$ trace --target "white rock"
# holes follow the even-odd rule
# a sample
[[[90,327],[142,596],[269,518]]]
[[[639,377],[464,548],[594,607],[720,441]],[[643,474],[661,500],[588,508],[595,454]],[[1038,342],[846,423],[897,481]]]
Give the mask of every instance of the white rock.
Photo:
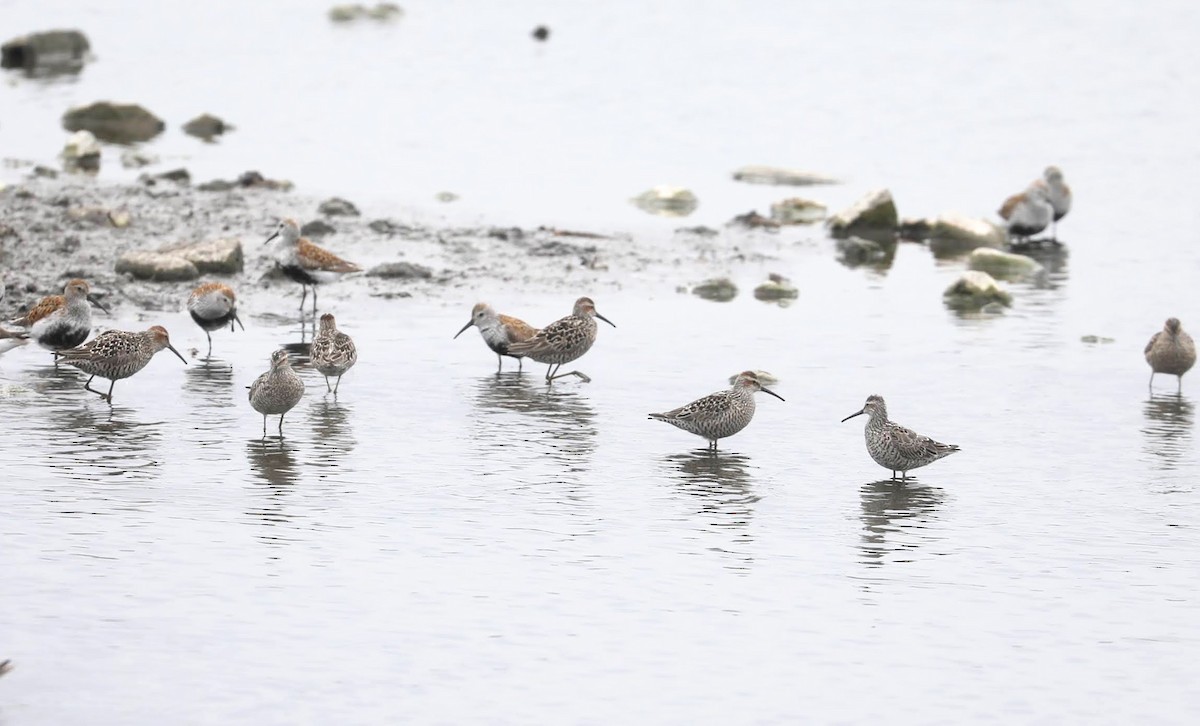
[[[1003,248],[1007,240],[1007,235],[1004,229],[986,219],[974,218],[955,213],[947,213],[938,216],[933,222],[929,232],[930,246],[935,255],[942,256],[963,253],[979,247]]]
[[[891,194],[886,188],[869,192],[848,208],[830,217],[827,223],[831,233],[836,238],[858,236],[876,240],[890,240],[894,238],[898,223],[897,210]]]
[[[771,204],[771,218],[781,224],[809,224],[822,221],[826,217],[827,210],[825,206],[817,202],[801,198],[789,198]]]
[[[944,300],[948,306],[958,309],[977,310],[991,303],[998,303],[1006,306],[1011,304],[1012,298],[990,274],[976,270],[967,270],[944,292]]]
[[[733,179],[739,181],[758,184],[802,186],[841,183],[838,179],[817,173],[760,165],[746,165],[733,172]]]
[[[995,277],[1011,279],[1039,275],[1043,270],[1042,265],[1032,258],[1024,255],[1015,254],[987,247],[979,247],[972,251],[968,259],[968,269],[985,272]]]
[[[93,133],[87,130],[79,130],[69,136],[60,155],[64,162],[64,167],[68,170],[84,170],[93,171],[98,170],[100,165],[101,147]]]
[[[698,199],[692,191],[682,187],[660,185],[644,192],[631,200],[634,204],[644,211],[662,216],[680,217],[686,216],[695,210],[698,205]]]

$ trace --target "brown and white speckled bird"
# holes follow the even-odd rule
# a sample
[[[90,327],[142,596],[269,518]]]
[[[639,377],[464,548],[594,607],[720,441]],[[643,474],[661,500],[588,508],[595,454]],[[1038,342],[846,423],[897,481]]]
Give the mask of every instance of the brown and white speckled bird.
[[[208,351],[207,355],[211,356],[211,332],[228,325],[232,333],[235,324],[245,329],[237,315],[235,291],[227,285],[219,282],[208,282],[200,285],[191,292],[187,301],[187,309],[192,318],[204,331],[208,340]]]
[[[1172,317],[1167,320],[1162,331],[1157,332],[1152,336],[1144,350],[1145,359],[1153,369],[1149,385],[1152,387],[1155,374],[1160,373],[1178,376],[1178,391],[1181,392],[1182,376],[1192,368],[1196,361],[1196,348],[1193,340],[1189,334],[1183,331],[1179,319]]]
[[[91,291],[88,283],[81,279],[72,279],[65,285],[63,295],[51,295],[43,298],[23,315],[11,320],[11,324],[27,328],[31,338],[44,348],[56,353],[60,351],[78,346],[86,340],[92,329],[91,305],[95,305],[102,310],[108,312]]]
[[[648,414],[651,419],[667,422],[685,431],[701,436],[709,442],[709,449],[715,454],[718,440],[738,433],[749,424],[755,413],[755,393],[761,391],[782,400],[781,396],[763,386],[755,371],[745,371],[737,375],[730,389],[717,392],[670,411]]]
[[[164,349],[169,349],[186,364],[186,359],[171,345],[167,330],[160,326],[154,326],[145,331],[133,332],[112,330],[106,331],[82,346],[62,351],[60,355],[64,363],[75,366],[90,376],[84,388],[98,394],[111,404],[113,387],[116,380],[130,377],[146,366],[156,353]],[[111,380],[108,394],[90,388],[91,381],[97,376]]]
[[[320,328],[313,340],[310,354],[312,365],[326,378],[327,391],[332,391],[336,397],[342,375],[355,365],[357,358],[356,346],[350,336],[338,330],[334,316],[326,312],[320,319]],[[338,382],[330,389],[329,380],[331,376],[336,376]]]
[[[317,308],[317,285],[334,281],[343,275],[362,270],[358,265],[344,260],[301,236],[299,224],[294,219],[286,218],[279,223],[276,231],[266,240],[267,244],[278,237],[273,253],[276,263],[287,277],[302,285],[302,298],[300,307],[302,314],[308,288],[312,286],[314,298],[312,310],[315,316]]]
[[[498,357],[498,371],[502,370],[503,357],[507,356],[518,360],[520,371],[523,363],[523,356],[510,352],[511,344],[529,340],[537,334],[538,330],[521,320],[507,315],[497,314],[491,306],[486,303],[480,302],[473,307],[470,320],[453,336],[456,338],[472,326],[477,327],[486,344]]]
[[[866,413],[869,417],[865,427],[865,437],[867,449],[872,459],[881,466],[892,471],[892,479],[897,471],[902,472],[902,481],[906,479],[908,471],[924,466],[960,450],[958,446],[938,442],[888,420],[886,404],[880,395],[870,395],[861,410],[845,418],[842,422]]]
[[[264,416],[263,436],[266,437],[266,423],[268,415],[280,415],[279,432],[282,438],[283,416],[301,400],[305,389],[304,383],[292,368],[286,350],[280,349],[272,353],[270,370],[260,375],[249,387],[249,400],[252,407]]]
[[[1006,199],[998,211],[999,216],[1003,219],[1010,235],[1020,241],[1027,241],[1031,237],[1043,231],[1054,219],[1054,210],[1049,197],[1049,192],[1046,187],[1035,182],[1025,190]]]
[[[597,335],[596,317],[616,328],[615,324],[597,312],[593,301],[587,297],[581,297],[575,302],[572,314],[550,324],[525,341],[511,343],[508,349],[509,355],[529,357],[535,361],[548,364],[546,379],[549,383],[558,378],[574,375],[586,382],[591,380],[587,375],[579,371],[557,374],[562,364],[576,360],[582,356],[592,347]]]

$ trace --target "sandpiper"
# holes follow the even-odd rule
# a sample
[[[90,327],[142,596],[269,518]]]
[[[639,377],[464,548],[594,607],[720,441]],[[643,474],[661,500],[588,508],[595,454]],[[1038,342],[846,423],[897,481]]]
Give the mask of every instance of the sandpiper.
[[[563,363],[574,361],[584,355],[595,342],[597,331],[596,317],[616,328],[615,324],[597,312],[593,301],[587,297],[581,297],[575,302],[572,314],[554,322],[539,331],[527,340],[509,344],[508,354],[514,356],[527,356],[538,362],[549,364],[545,379],[550,382],[558,378],[574,375],[589,383],[591,378],[579,371],[557,374]]]
[[[681,429],[702,437],[709,442],[709,449],[715,453],[718,439],[731,436],[739,432],[749,424],[755,413],[755,392],[761,391],[782,400],[781,396],[764,387],[755,371],[745,371],[737,375],[731,388],[711,394],[678,408],[666,412],[648,414],[651,419],[667,422]]]
[[[1048,189],[1035,182],[1022,192],[1011,196],[1005,200],[998,213],[1005,222],[1010,235],[1024,241],[1045,229],[1054,220],[1054,209],[1050,201]]]
[[[260,375],[249,388],[249,400],[252,407],[257,411],[263,414],[264,420],[263,436],[266,437],[266,423],[268,415],[280,415],[279,430],[281,438],[283,418],[302,398],[305,388],[304,383],[292,368],[286,350],[280,349],[272,353],[270,370]]]
[[[326,313],[320,317],[320,329],[312,341],[310,353],[312,365],[326,378],[327,392],[331,390],[336,396],[342,375],[355,365],[357,358],[356,348],[351,338],[337,329],[333,314]],[[332,375],[337,377],[337,383],[330,390],[329,379]]]
[[[880,395],[870,395],[861,410],[845,418],[842,422],[866,413],[869,417],[865,427],[865,437],[867,449],[872,459],[881,466],[892,471],[893,480],[897,471],[902,473],[901,481],[906,480],[908,471],[924,466],[960,450],[957,445],[940,443],[888,420],[886,404]]]
[[[204,331],[208,340],[208,355],[211,356],[211,332],[221,328],[228,324],[232,333],[235,323],[244,330],[236,309],[236,294],[227,284],[216,282],[208,282],[200,285],[191,292],[187,301],[187,308],[192,318]]]
[[[492,307],[486,303],[480,302],[473,307],[470,319],[454,337],[455,339],[473,325],[479,329],[481,336],[487,345],[498,357],[498,371],[502,370],[503,357],[507,356],[518,360],[521,371],[524,356],[510,352],[510,345],[528,340],[536,335],[539,331],[523,321],[513,317],[496,313]]]
[[[1144,350],[1145,359],[1153,369],[1149,384],[1152,388],[1155,373],[1161,373],[1178,376],[1178,391],[1181,392],[1182,376],[1192,368],[1196,360],[1196,349],[1192,337],[1182,330],[1180,321],[1173,317],[1166,320],[1164,330],[1154,333]]]
[[[171,345],[167,330],[160,326],[153,326],[145,331],[135,332],[111,330],[103,332],[91,341],[79,347],[61,351],[60,355],[65,363],[75,366],[91,376],[85,384],[85,389],[98,394],[109,403],[112,404],[112,391],[116,380],[130,377],[146,366],[156,353],[164,349],[169,349],[186,364],[186,359]],[[97,376],[111,380],[108,394],[90,388],[91,381]]]
[[[302,285],[302,298],[300,308],[303,312],[308,286],[313,288],[314,301],[312,309],[315,316],[317,305],[317,285],[333,281],[345,274],[360,271],[360,266],[342,259],[301,236],[299,224],[294,219],[284,218],[266,242],[279,238],[273,253],[276,263],[287,277]]]
[[[1052,241],[1057,241],[1056,230],[1057,222],[1070,211],[1073,197],[1070,187],[1065,183],[1063,173],[1059,167],[1051,165],[1044,170],[1042,178],[1034,182],[1034,186],[1043,187],[1047,193],[1047,198],[1053,208],[1053,215],[1051,237]]]
[[[26,333],[9,331],[0,327],[0,356],[7,352],[26,343],[28,337]]]
[[[31,338],[44,348],[53,351],[57,358],[59,351],[80,346],[87,338],[92,328],[91,304],[95,305],[102,310],[109,312],[90,291],[88,283],[81,279],[73,279],[66,284],[63,295],[51,295],[43,298],[22,316],[11,320],[11,324],[27,328]]]

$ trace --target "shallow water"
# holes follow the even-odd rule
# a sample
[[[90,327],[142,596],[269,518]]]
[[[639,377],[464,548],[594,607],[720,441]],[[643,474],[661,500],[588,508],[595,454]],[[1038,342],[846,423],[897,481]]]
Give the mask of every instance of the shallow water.
[[[1169,314],[1197,321],[1196,158],[1195,8],[1183,3],[954,6],[923,2],[853,18],[835,5],[755,10],[668,4],[657,9],[525,4],[496,13],[455,3],[407,4],[408,16],[393,28],[329,28],[320,3],[138,8],[139,25],[120,4],[90,5],[0,2],[9,27],[83,26],[100,56],[77,79],[0,86],[5,115],[0,154],[30,158],[30,149],[58,150],[61,107],[106,96],[143,101],[173,126],[150,150],[186,163],[200,180],[253,168],[299,181],[302,191],[345,194],[384,214],[412,204],[413,213],[635,229],[635,245],[660,245],[678,221],[645,217],[624,200],[654,182],[682,182],[698,190],[702,208],[684,223],[715,223],[793,192],[725,181],[740,163],[774,162],[847,176],[850,183],[810,194],[836,207],[871,186],[891,185],[903,213],[986,212],[1053,160],[1065,168],[1078,202],[1060,230],[1070,249],[1041,284],[1014,284],[1015,307],[1001,316],[959,317],[938,296],[962,267],[905,244],[888,270],[843,268],[819,231],[785,230],[767,259],[736,260],[723,236],[711,256],[617,280],[598,273],[579,290],[549,292],[471,280],[435,299],[374,300],[347,281],[320,296],[361,349],[335,400],[303,365],[308,392],[277,437],[246,404],[246,389],[277,345],[304,351],[293,299],[258,291],[242,304],[247,332],[217,332],[211,362],[161,355],[104,404],[30,346],[0,357],[0,542],[0,655],[17,666],[0,681],[0,723],[423,722],[1144,721],[1188,723],[1200,707],[1200,500],[1193,379],[1178,397],[1166,376],[1148,393],[1141,347]],[[566,313],[576,294],[591,294],[614,323],[578,366],[595,380],[544,387],[539,366],[501,373],[473,330],[452,341],[476,298],[541,325]],[[699,439],[644,417],[724,386],[727,376],[748,367],[775,372],[785,403],[762,395],[754,424],[709,458]],[[865,454],[860,420],[838,424],[874,391],[886,395],[893,419],[964,449],[897,486]],[[133,316],[96,321],[126,330],[164,323],[184,353],[205,343],[185,313]],[[673,292],[676,284],[727,271],[743,290],[731,304],[714,304]],[[215,147],[182,136],[177,125],[204,109],[229,118],[239,129]],[[802,297],[786,309],[754,301],[748,290],[771,270],[790,275]],[[424,201],[445,187],[464,194],[462,203],[432,210]],[[544,47],[524,35],[542,21],[555,31]],[[312,52],[283,52],[297,38]]]

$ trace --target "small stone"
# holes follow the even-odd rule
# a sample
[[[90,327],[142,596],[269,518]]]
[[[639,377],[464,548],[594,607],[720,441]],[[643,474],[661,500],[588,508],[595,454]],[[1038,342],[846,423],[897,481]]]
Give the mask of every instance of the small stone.
[[[110,211],[106,208],[95,206],[73,206],[66,209],[66,214],[69,219],[75,222],[91,226],[108,226],[111,224],[110,217]]]
[[[891,193],[885,189],[871,191],[850,207],[830,217],[827,223],[833,237],[838,238],[857,236],[878,241],[889,241],[895,238],[895,234],[898,224],[897,212]]]
[[[34,177],[49,178],[53,179],[58,177],[58,171],[42,165],[36,165],[31,169],[31,173]]]
[[[322,219],[318,218],[308,222],[302,226],[300,231],[303,236],[320,238],[336,233],[337,230],[331,225]]]
[[[740,168],[733,173],[733,180],[749,183],[775,185],[807,186],[812,185],[837,184],[841,181],[825,175],[809,172],[759,165],[748,165]]]
[[[368,224],[368,228],[377,233],[392,236],[404,234],[410,231],[410,228],[406,226],[389,219],[380,219],[372,221]]]
[[[428,279],[432,278],[432,272],[429,268],[409,262],[391,262],[377,265],[367,272],[367,276],[391,279]]]
[[[142,251],[132,251],[121,255],[115,266],[115,271],[119,274],[129,274],[138,279],[164,282],[194,280],[201,274],[195,265],[179,255],[158,252]]]
[[[163,121],[142,107],[134,104],[118,104],[104,101],[71,109],[64,114],[62,121],[64,128],[70,131],[89,130],[100,140],[117,143],[130,143],[147,141],[161,133],[165,126]]]
[[[238,239],[221,238],[220,239],[174,245],[161,248],[158,252],[162,254],[178,256],[190,263],[202,274],[212,274],[229,275],[242,272],[244,267],[244,257],[242,245]]]
[[[636,206],[646,212],[660,216],[677,217],[688,216],[698,207],[698,200],[694,193],[685,188],[665,185],[661,185],[652,188],[631,199]]]
[[[327,216],[359,216],[360,212],[354,204],[342,198],[335,197],[324,201],[318,206],[318,212]]]
[[[111,225],[116,228],[126,228],[131,224],[132,216],[127,210],[111,210],[108,214],[108,218]]]
[[[70,135],[60,155],[67,171],[99,171],[101,156],[101,148],[94,135],[90,131],[80,130]]]
[[[822,221],[826,217],[827,210],[825,206],[817,202],[801,198],[789,198],[771,204],[771,218],[780,224],[788,225],[795,224],[810,224]]]
[[[329,19],[333,22],[341,23],[354,21],[366,15],[366,8],[360,4],[343,4],[331,7],[328,13]]]
[[[1089,344],[1106,344],[1115,342],[1115,338],[1093,335],[1085,335],[1081,337],[1081,342]]]
[[[135,149],[130,149],[122,152],[120,159],[121,163],[124,168],[140,168],[157,163],[159,159],[157,156],[139,151]]]
[[[799,290],[785,277],[772,273],[768,281],[757,286],[753,294],[756,299],[764,301],[786,301],[798,298]]]
[[[773,219],[763,216],[755,210],[750,210],[749,212],[735,216],[726,226],[738,226],[748,228],[777,229],[781,226],[779,222]]]
[[[236,181],[236,185],[246,188],[258,188],[279,191],[290,191],[294,186],[292,182],[285,180],[277,180],[266,178],[260,173],[256,171],[248,171],[241,174]]]
[[[547,40],[550,35],[550,29],[544,25],[539,25],[532,31],[531,35],[535,40],[543,42]]]
[[[692,293],[706,300],[721,302],[727,302],[733,300],[739,291],[736,286],[729,278],[712,278],[692,287]]]
[[[178,168],[156,174],[143,174],[139,176],[139,180],[145,184],[152,185],[159,181],[168,181],[183,185],[189,184],[191,179],[189,171],[185,168]]]
[[[459,199],[459,196],[452,192],[445,191],[435,194],[435,200],[444,203],[450,203]]]
[[[700,225],[692,227],[682,227],[674,229],[676,234],[692,235],[697,237],[708,238],[719,236],[719,230],[706,226]]]
[[[84,60],[90,49],[90,43],[84,34],[77,30],[54,30],[43,32],[33,33],[12,39],[0,46],[0,68],[22,68],[28,70],[60,70],[72,71],[81,68]]]
[[[205,113],[185,123],[182,130],[188,134],[210,142],[216,137],[234,129],[220,118]]]
[[[237,186],[235,182],[217,179],[202,183],[196,186],[196,190],[207,192],[220,192],[229,191],[233,189]]]
[[[371,19],[378,21],[389,21],[403,16],[404,11],[398,4],[384,2],[377,4],[366,10],[366,15]]]
[[[933,220],[926,218],[900,218],[898,225],[898,233],[900,238],[911,241],[922,241],[929,238],[933,225]]]
[[[996,280],[984,272],[969,270],[944,291],[944,301],[948,307],[959,310],[979,310],[989,303],[996,303],[1006,306],[1011,305],[1012,300],[1011,295],[1000,287]]]
[[[960,255],[980,247],[1002,248],[1007,240],[1007,235],[1004,229],[986,220],[953,213],[939,215],[933,220],[928,236],[931,251],[938,257],[950,257]]]
[[[859,237],[848,237],[848,238],[836,240],[836,250],[843,263],[852,266],[884,261],[887,257],[887,251],[882,244],[873,240],[864,239]]]
[[[1042,265],[1030,257],[987,247],[980,247],[972,251],[968,259],[968,268],[988,273],[994,277],[1006,279],[1014,279],[1039,275],[1044,271]]]

